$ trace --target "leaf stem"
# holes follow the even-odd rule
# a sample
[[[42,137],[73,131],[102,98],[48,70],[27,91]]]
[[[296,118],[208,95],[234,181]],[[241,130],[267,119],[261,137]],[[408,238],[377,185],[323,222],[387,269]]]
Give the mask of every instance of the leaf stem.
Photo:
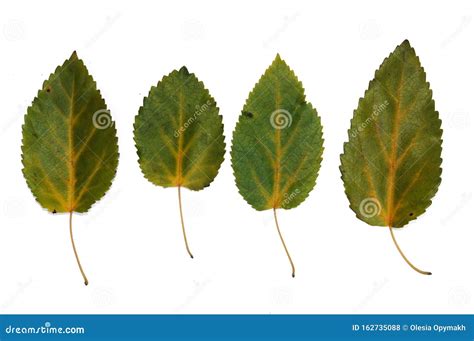
[[[394,243],[400,254],[409,266],[416,271],[421,274],[426,275],[432,275],[432,273],[427,271],[423,271],[418,268],[411,263],[404,254],[398,244],[396,240],[394,235],[392,226],[389,226],[390,231],[392,239]]]
[[[73,213],[71,210],[69,218],[70,236],[73,249],[79,268],[84,280],[84,283],[87,287],[88,283],[89,283],[87,278],[81,265],[78,255],[75,245],[73,237],[72,226],[72,219]]]
[[[181,194],[181,186],[178,186],[178,190],[179,206],[181,222],[184,239],[186,249],[191,258],[194,258],[190,250],[187,239],[184,222],[182,207]]]
[[[292,276],[294,279],[295,275],[295,267],[288,250],[282,235],[279,226],[276,212],[276,208],[273,208],[274,217],[277,230],[282,243],[284,248],[287,255],[292,268]]]

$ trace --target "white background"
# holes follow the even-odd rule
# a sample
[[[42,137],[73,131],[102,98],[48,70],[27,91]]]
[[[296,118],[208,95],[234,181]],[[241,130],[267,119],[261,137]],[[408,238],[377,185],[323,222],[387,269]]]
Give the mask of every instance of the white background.
[[[433,1],[326,1],[110,1],[3,1],[0,7],[0,313],[474,313],[473,151],[473,10],[471,1],[437,3]],[[317,108],[323,122],[325,143],[324,159],[316,187],[307,200],[296,209],[279,212],[281,227],[297,268],[296,279],[290,277],[290,268],[274,225],[271,211],[256,212],[237,194],[228,154],[213,185],[201,192],[184,191],[183,197],[188,236],[195,259],[191,260],[185,252],[181,233],[176,189],[161,189],[146,181],[139,170],[132,134],[133,119],[150,87],[165,75],[184,64],[202,80],[216,100],[224,118],[226,142],[229,151],[232,131],[250,90],[278,52],[296,72],[305,87],[308,100]],[[395,233],[406,254],[419,267],[434,272],[432,277],[417,274],[404,263],[393,245],[387,228],[369,226],[358,220],[348,206],[339,172],[339,157],[355,107],[381,61],[407,37],[422,60],[443,124],[443,174],[440,189],[427,213]],[[76,244],[91,285],[84,287],[71,249],[67,215],[50,215],[35,201],[22,176],[20,156],[22,117],[43,82],[75,49],[84,60],[110,108],[119,133],[120,159],[117,176],[108,194],[85,215],[74,215]]]

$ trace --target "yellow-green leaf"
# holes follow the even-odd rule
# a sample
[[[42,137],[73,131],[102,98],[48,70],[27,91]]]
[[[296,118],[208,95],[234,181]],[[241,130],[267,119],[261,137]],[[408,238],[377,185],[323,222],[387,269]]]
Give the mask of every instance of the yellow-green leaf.
[[[359,219],[371,225],[388,226],[395,242],[392,228],[401,227],[425,212],[437,190],[441,180],[441,150],[442,136],[441,123],[424,70],[414,50],[406,40],[384,61],[378,70],[354,113],[349,132],[349,141],[344,144],[344,152],[341,156],[341,170],[346,192],[351,208]]]
[[[165,187],[177,187],[182,226],[183,232],[188,253],[193,257],[189,249],[184,228],[181,200],[181,186],[193,190],[200,190],[210,185],[216,176],[224,159],[225,148],[222,119],[215,101],[201,82],[183,66],[179,71],[175,70],[161,80],[157,85],[152,87],[135,119],[134,128],[134,134],[140,167],[145,177],[154,184]]]
[[[291,209],[303,202],[315,185],[322,157],[323,147],[322,129],[319,116],[310,103],[306,101],[303,86],[286,63],[278,56],[257,83],[246,101],[233,135],[231,155],[236,184],[242,197],[254,208],[259,211],[273,209],[274,216],[278,231],[294,272],[294,266],[280,232],[276,215],[276,208]]]
[[[87,212],[91,206],[103,196],[109,188],[115,175],[118,162],[118,151],[116,130],[105,103],[96,87],[96,83],[89,74],[84,64],[75,53],[54,71],[44,83],[26,114],[23,129],[22,162],[24,166],[23,173],[30,189],[41,206],[53,213],[70,212],[70,223],[73,212]],[[72,240],[72,229],[70,225]],[[74,250],[77,255],[73,241]]]

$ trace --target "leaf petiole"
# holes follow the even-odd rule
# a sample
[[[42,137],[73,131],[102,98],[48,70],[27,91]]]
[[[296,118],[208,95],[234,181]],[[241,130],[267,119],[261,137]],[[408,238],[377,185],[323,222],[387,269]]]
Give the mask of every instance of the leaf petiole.
[[[88,283],[89,283],[87,278],[81,265],[78,255],[75,245],[73,237],[72,226],[72,218],[73,212],[71,211],[70,213],[69,220],[70,236],[73,249],[79,268],[84,280],[84,283],[87,287]]]
[[[431,272],[423,271],[418,268],[411,263],[404,254],[398,244],[396,240],[393,231],[393,229],[390,225],[389,227],[392,239],[394,243],[400,254],[409,266],[416,271],[421,274],[426,275],[432,275],[432,273]]]
[[[276,208],[273,208],[274,217],[277,230],[282,243],[284,248],[287,255],[292,268],[292,276],[294,279],[295,275],[295,267],[288,250],[282,235],[279,226],[276,212]]]
[[[183,213],[182,209],[181,192],[181,186],[178,186],[178,190],[179,206],[181,222],[184,239],[185,243],[186,249],[191,258],[194,258],[190,250],[187,239],[184,223]]]

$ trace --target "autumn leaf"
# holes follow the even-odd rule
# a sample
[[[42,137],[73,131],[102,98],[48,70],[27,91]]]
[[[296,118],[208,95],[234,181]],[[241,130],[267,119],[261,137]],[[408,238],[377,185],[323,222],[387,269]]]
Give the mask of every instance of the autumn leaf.
[[[153,184],[164,187],[177,187],[181,223],[186,249],[192,258],[185,231],[181,198],[181,187],[197,191],[209,186],[216,176],[224,159],[225,148],[222,119],[215,101],[204,86],[193,73],[189,73],[186,67],[182,67],[179,71],[175,70],[161,80],[157,85],[152,87],[135,119],[134,128],[134,135],[140,167],[145,177]]]
[[[422,271],[409,262],[401,250],[394,236],[393,228],[400,228],[424,213],[436,192],[441,181],[441,149],[442,137],[441,122],[432,97],[432,92],[426,79],[426,75],[414,50],[406,39],[380,66],[354,113],[349,132],[349,141],[344,144],[344,152],[341,156],[341,171],[345,189],[351,208],[359,219],[371,225],[380,226],[388,226],[393,240],[398,250],[407,263],[415,270],[423,274],[431,274],[430,272]]]
[[[86,285],[88,281],[78,257],[72,233],[72,212],[86,213],[94,203],[102,198],[110,186],[115,175],[118,162],[118,151],[116,131],[109,112],[95,82],[89,74],[84,64],[74,52],[44,83],[26,114],[23,129],[22,159],[24,177],[33,194],[42,207],[53,213],[69,213],[70,236],[75,256]]]
[[[250,94],[240,116],[233,135],[231,155],[236,184],[242,197],[254,208],[259,211],[272,209],[277,230],[291,265],[293,278],[295,274],[295,268],[279,228],[276,211],[278,208],[289,209],[294,208],[304,201],[314,187],[322,158],[323,146],[322,129],[319,116],[311,104],[306,101],[303,87],[287,64],[278,56],[260,79]]]

